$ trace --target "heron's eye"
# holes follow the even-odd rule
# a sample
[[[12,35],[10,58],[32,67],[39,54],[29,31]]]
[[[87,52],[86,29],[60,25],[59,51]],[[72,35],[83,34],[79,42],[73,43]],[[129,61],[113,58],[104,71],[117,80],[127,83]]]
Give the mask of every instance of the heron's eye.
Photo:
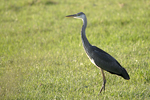
[[[81,14],[78,14],[79,17]]]

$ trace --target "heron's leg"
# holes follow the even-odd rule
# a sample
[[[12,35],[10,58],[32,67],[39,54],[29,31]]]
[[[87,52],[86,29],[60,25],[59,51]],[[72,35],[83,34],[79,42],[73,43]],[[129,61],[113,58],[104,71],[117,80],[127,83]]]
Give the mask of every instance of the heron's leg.
[[[101,93],[104,88],[105,91],[105,87],[106,81],[105,76],[103,70],[101,69],[102,74],[103,78],[103,81],[102,88],[101,88],[99,93]]]

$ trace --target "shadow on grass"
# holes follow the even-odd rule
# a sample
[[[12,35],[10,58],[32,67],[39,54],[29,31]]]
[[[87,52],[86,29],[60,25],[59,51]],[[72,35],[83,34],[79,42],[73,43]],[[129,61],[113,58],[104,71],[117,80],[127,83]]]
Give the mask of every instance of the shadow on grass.
[[[57,4],[57,2],[51,1],[47,1],[46,0],[45,5],[53,5]]]
[[[24,2],[23,5],[17,5],[13,4],[8,7],[9,10],[14,10],[12,11],[18,12],[22,10],[22,8],[29,6],[34,6],[43,5],[47,6],[51,5],[55,5],[59,3],[56,2],[51,0],[40,1],[42,0],[33,0],[29,2],[29,1]]]
[[[38,4],[50,5],[54,5],[58,3],[50,0],[43,1],[43,2],[39,0],[32,0],[29,4],[30,6]]]

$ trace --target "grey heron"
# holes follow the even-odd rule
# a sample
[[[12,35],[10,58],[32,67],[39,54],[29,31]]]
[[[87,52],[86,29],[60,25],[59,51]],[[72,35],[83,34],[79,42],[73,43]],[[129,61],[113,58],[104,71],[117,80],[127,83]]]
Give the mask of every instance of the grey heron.
[[[86,36],[85,30],[87,26],[87,20],[86,16],[83,12],[79,12],[79,13],[71,15],[66,16],[66,17],[70,17],[82,19],[83,23],[83,25],[81,31],[81,37],[83,46],[86,53],[89,58],[94,65],[101,69],[102,74],[103,78],[103,83],[99,93],[101,93],[103,89],[104,91],[105,89],[106,79],[104,73],[103,69],[104,70],[110,72],[111,74],[115,74],[122,77],[127,80],[131,79],[130,78],[126,70],[120,65],[118,61],[109,54],[97,47],[90,44]]]

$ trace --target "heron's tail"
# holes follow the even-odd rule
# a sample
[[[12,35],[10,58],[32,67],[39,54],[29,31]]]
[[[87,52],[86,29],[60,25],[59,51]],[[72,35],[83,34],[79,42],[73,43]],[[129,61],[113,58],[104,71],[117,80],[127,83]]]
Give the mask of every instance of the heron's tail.
[[[123,68],[122,73],[122,75],[121,75],[124,79],[129,80],[130,78],[128,73],[127,72],[125,68]]]

